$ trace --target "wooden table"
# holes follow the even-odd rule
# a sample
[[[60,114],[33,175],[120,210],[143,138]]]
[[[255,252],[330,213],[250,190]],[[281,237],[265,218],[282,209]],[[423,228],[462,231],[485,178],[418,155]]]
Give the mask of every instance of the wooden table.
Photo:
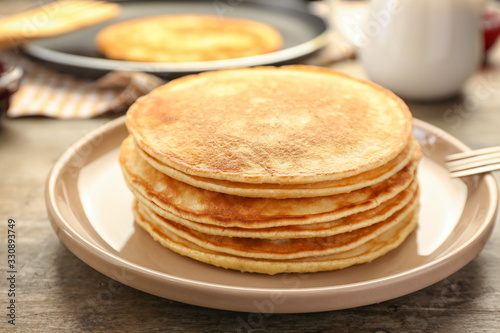
[[[78,259],[61,244],[52,229],[46,214],[44,198],[44,185],[48,172],[59,156],[75,141],[85,134],[113,118],[106,116],[89,120],[57,120],[41,118],[3,119],[0,131],[0,307],[0,332],[14,331],[13,325],[8,324],[9,288],[7,260],[7,227],[10,218],[15,221],[17,246],[16,305],[15,328],[20,332],[87,332],[91,331],[114,332],[261,332],[446,332],[500,332],[500,229],[496,228],[491,238],[480,255],[465,267],[444,280],[424,289],[399,298],[359,308],[329,312],[302,314],[253,314],[218,310],[188,305],[150,295],[123,285],[99,273]],[[442,128],[473,148],[500,145],[500,67],[493,62],[470,80],[461,98],[435,103],[409,103],[414,116]],[[357,61],[349,60],[332,67],[359,76],[364,75]],[[478,87],[486,87],[489,94],[478,96]]]

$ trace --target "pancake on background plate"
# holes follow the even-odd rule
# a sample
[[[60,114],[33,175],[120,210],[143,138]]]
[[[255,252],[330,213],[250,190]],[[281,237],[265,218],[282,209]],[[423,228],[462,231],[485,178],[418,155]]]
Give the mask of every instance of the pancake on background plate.
[[[224,60],[259,55],[279,50],[282,44],[282,36],[275,28],[267,24],[253,20],[194,14],[178,14],[174,15],[153,16],[129,20],[113,24],[100,31],[96,37],[97,48],[100,53],[109,59],[143,62],[192,62]]]
[[[187,76],[172,81],[136,101],[127,112],[126,121],[130,136],[121,144],[119,160],[125,181],[136,199],[132,208],[136,222],[158,242],[173,251],[196,260],[228,269],[269,274],[334,270],[371,261],[398,247],[417,226],[419,206],[419,188],[416,176],[422,153],[412,134],[412,117],[406,105],[395,95],[379,86],[326,69],[309,66],[294,65],[279,67],[263,67],[223,70]]]

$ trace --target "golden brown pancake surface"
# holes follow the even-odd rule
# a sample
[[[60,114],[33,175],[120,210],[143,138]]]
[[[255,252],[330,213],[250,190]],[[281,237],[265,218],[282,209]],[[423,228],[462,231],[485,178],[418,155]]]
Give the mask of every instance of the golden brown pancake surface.
[[[225,70],[188,76],[172,81],[136,101],[128,110],[126,122],[130,135],[120,146],[119,162],[125,181],[135,198],[133,211],[136,222],[157,241],[174,252],[208,264],[236,270],[269,274],[333,270],[371,261],[398,247],[417,226],[419,206],[418,164],[423,155],[420,146],[412,135],[412,117],[406,105],[395,95],[381,87],[323,68],[296,65],[279,67],[263,67]]]
[[[157,229],[166,234],[173,233],[198,245],[213,251],[226,253],[245,257],[271,259],[293,259],[322,256],[351,250],[363,244],[400,223],[411,219],[415,210],[415,204],[409,209],[394,214],[389,218],[381,222],[349,232],[323,237],[313,237],[293,239],[266,239],[218,236],[206,234],[193,230],[161,217],[142,205],[137,205],[134,209],[147,218]]]
[[[348,177],[327,181],[321,181],[313,183],[291,184],[261,183],[257,184],[253,183],[245,183],[190,175],[169,167],[147,153],[136,145],[135,149],[146,162],[162,173],[168,175],[173,178],[188,184],[211,191],[247,197],[284,199],[287,198],[300,198],[325,196],[350,192],[356,190],[382,182],[395,174],[410,164],[414,164],[420,159],[421,153],[420,147],[415,140],[411,140],[401,152],[393,159],[379,167]]]
[[[258,228],[288,225],[306,225],[316,223],[326,222],[373,208],[394,197],[410,186],[414,178],[415,170],[421,155],[416,155],[411,163],[390,178],[373,186],[365,187],[358,190],[340,194],[315,198],[293,198],[289,199],[253,198],[231,195],[210,191],[195,187],[170,177],[160,172],[147,163],[134,148],[131,136],[122,143],[120,153],[120,164],[127,183],[134,193],[138,193],[170,213],[192,221],[226,227]]]
[[[342,269],[353,265],[370,262],[380,257],[401,245],[402,243],[417,226],[418,218],[418,212],[414,212],[413,216],[407,221],[403,221],[380,235],[353,249],[338,253],[322,256],[315,256],[297,259],[287,260],[257,258],[249,258],[210,250],[170,232],[165,233],[158,229],[146,218],[134,208],[134,213],[137,223],[157,241],[165,247],[177,253],[205,263],[228,269],[238,270],[244,272],[253,272],[273,275],[280,273],[307,273]]]
[[[113,24],[105,28],[98,33],[96,40],[98,51],[105,56],[112,59],[145,62],[194,62],[232,59],[269,53],[280,49],[282,42],[282,38],[279,32],[273,27],[264,23],[246,19],[207,15],[191,14],[176,14],[139,18]]]
[[[358,80],[330,70],[307,66],[262,67],[249,69],[234,69],[188,76],[172,81],[141,98],[132,105],[127,114],[127,126],[139,147],[165,165],[190,175],[246,183],[274,183],[285,184],[310,183],[339,179],[377,168],[394,158],[405,148],[411,137],[411,115],[405,104],[393,94],[368,82]]]

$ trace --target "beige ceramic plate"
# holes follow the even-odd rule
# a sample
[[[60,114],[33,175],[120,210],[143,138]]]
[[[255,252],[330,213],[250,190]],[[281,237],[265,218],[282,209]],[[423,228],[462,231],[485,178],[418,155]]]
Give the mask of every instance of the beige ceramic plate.
[[[118,118],[78,141],[60,158],[49,175],[46,187],[46,201],[49,215],[56,234],[69,250],[90,266],[116,280],[143,291],[173,300],[212,308],[263,313],[289,313],[333,310],[366,305],[390,299],[416,291],[443,279],[460,269],[479,254],[489,237],[493,228],[498,198],[497,184],[491,175],[467,177],[462,180],[450,179],[443,166],[443,155],[468,149],[463,144],[444,132],[424,122],[415,120],[414,132],[424,151],[424,157],[419,173],[422,189],[422,207],[419,229],[398,249],[371,263],[352,267],[338,271],[307,274],[285,274],[270,276],[232,271],[214,267],[174,254],[153,241],[145,232],[134,225],[130,207],[132,198],[122,179],[117,160],[119,145],[127,134],[123,118]]]

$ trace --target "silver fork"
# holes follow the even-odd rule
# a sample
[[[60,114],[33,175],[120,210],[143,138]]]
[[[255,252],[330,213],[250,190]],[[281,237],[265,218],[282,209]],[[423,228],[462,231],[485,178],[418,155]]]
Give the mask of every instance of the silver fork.
[[[500,170],[500,146],[492,147],[474,150],[453,154],[446,156],[446,165],[452,177],[462,177],[477,174],[488,172],[496,170]]]

